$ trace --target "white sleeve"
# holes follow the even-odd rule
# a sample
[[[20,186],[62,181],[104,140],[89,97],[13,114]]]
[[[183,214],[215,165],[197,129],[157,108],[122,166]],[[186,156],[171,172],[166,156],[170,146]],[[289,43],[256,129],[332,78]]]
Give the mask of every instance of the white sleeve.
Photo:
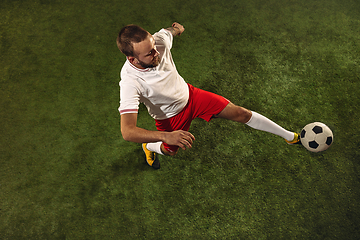
[[[154,38],[157,40],[157,44],[159,44],[159,39],[167,48],[171,49],[172,47],[173,40],[173,36],[171,32],[167,30],[163,29],[160,30],[160,31],[154,34]]]
[[[123,81],[120,81],[119,86],[120,84],[120,106],[118,109],[120,113],[120,114],[131,113],[138,113],[139,106],[140,102],[140,94],[139,89],[135,86],[131,84],[129,84]]]

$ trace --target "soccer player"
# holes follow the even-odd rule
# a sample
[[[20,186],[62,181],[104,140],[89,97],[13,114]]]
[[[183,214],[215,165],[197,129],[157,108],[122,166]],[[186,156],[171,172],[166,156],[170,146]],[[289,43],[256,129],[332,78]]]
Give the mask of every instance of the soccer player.
[[[142,143],[142,147],[146,157],[146,162],[155,169],[160,169],[160,164],[157,154],[174,156],[180,147],[185,150],[192,147],[195,137],[188,131],[192,120],[198,117],[208,121],[214,118],[223,118],[246,124],[255,129],[275,134],[285,139],[288,144],[296,144],[300,142],[299,134],[287,130],[260,114],[236,105],[225,98],[216,94],[199,89],[185,82],[177,71],[170,51],[172,47],[173,38],[182,34],[185,29],[181,24],[174,22],[171,27],[161,30],[153,35],[137,25],[128,25],[121,29],[117,38],[117,46],[127,59],[122,68],[120,75],[120,105],[119,110],[121,118],[121,131],[123,138],[127,141]],[[138,110],[140,102],[144,103],[150,115],[155,119],[157,131],[152,131],[137,127]]]

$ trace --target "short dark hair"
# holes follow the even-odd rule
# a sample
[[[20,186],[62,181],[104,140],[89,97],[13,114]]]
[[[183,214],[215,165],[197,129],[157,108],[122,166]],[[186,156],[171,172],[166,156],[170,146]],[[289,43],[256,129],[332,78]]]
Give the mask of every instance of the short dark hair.
[[[149,34],[148,32],[139,26],[135,25],[127,25],[121,29],[117,38],[117,45],[119,49],[124,55],[129,56],[137,56],[134,52],[133,43],[138,43],[146,39]]]

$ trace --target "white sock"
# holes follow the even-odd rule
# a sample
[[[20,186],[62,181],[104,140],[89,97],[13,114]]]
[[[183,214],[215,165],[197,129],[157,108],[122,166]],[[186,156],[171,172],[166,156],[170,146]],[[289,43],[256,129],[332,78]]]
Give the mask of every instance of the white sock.
[[[280,126],[269,119],[262,115],[252,111],[252,115],[251,119],[245,124],[255,129],[265,131],[282,137],[291,142],[294,138],[294,133],[287,130],[286,130]]]
[[[147,143],[146,148],[150,151],[155,152],[159,154],[164,155],[162,151],[161,150],[161,146],[162,142],[156,142],[154,143]]]

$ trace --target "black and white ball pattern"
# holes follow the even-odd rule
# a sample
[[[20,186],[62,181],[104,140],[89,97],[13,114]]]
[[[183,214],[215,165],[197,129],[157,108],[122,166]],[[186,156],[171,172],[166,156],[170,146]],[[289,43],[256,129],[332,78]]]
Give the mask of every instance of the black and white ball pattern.
[[[333,140],[333,134],[330,128],[324,124],[320,122],[312,122],[314,123],[307,124],[302,130],[300,134],[301,140],[302,145],[308,150],[312,152],[320,152],[326,150],[332,144]]]

